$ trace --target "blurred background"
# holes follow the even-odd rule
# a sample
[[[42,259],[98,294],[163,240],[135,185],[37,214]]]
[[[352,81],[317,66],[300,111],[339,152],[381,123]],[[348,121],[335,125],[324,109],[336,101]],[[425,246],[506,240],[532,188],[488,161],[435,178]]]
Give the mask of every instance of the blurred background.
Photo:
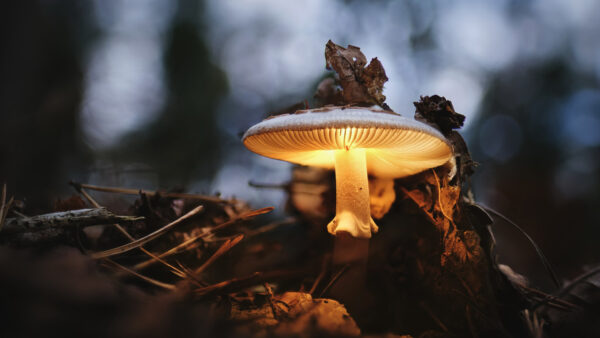
[[[247,181],[277,184],[290,180],[290,165],[251,154],[240,142],[241,133],[268,114],[307,99],[311,104],[316,86],[325,75],[324,45],[328,41],[359,46],[368,58],[379,57],[389,78],[384,94],[393,110],[412,117],[418,96],[438,94],[451,100],[456,110],[468,117],[462,132],[479,167],[471,183],[477,200],[498,210],[526,229],[544,250],[561,278],[568,279],[580,274],[585,266],[600,263],[600,21],[596,19],[600,3],[592,0],[556,1],[402,1],[154,0],[140,1],[120,0],[74,1],[31,0],[7,2],[0,13],[0,182],[7,182],[9,194],[25,202],[30,213],[48,210],[55,199],[73,194],[68,180],[111,186],[151,189],[181,188],[187,191],[243,198],[256,207],[275,205],[283,217],[285,200],[284,191],[251,188]],[[551,285],[533,249],[517,231],[502,222],[494,225],[501,261],[530,278],[536,286],[549,289]]]

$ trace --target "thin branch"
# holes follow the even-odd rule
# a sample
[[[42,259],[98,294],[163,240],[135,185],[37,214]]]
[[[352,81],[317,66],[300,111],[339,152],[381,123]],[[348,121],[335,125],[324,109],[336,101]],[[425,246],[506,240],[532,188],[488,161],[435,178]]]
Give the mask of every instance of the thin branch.
[[[260,227],[256,229],[246,231],[244,234],[248,237],[252,237],[272,230],[280,226],[285,225],[292,224],[298,221],[295,217],[289,217],[285,219],[280,221],[273,222],[269,224]]]
[[[257,183],[252,181],[248,181],[248,185],[251,187],[256,188],[277,189],[281,189],[285,190],[289,189],[290,185],[289,183],[282,184],[262,183]]]
[[[7,187],[5,183],[4,182],[3,186],[0,205],[0,231],[1,231],[4,225],[8,212],[12,206],[13,202],[14,202],[14,198],[12,196],[9,200],[7,204],[6,202],[7,192]]]
[[[257,183],[251,181],[247,182],[250,187],[262,189],[270,189],[285,190],[289,192],[287,193],[294,194],[319,195],[323,193],[310,190],[303,191],[296,189],[291,188],[295,185],[289,184],[277,184],[261,183]],[[297,183],[316,184],[312,182],[297,182]]]
[[[533,239],[526,231],[511,220],[499,212],[493,209],[483,205],[477,204],[478,205],[506,222],[514,227],[525,236],[530,243],[533,247],[541,260],[543,265],[547,271],[557,288],[561,288],[561,284],[557,275],[551,265],[549,261],[541,249]]]
[[[570,310],[575,309],[581,308],[577,305],[559,298],[556,296],[548,294],[540,290],[534,289],[520,283],[516,283],[512,282],[515,284],[526,292],[535,296],[539,297],[543,299],[551,305],[556,304],[560,304],[561,308]]]
[[[334,283],[347,271],[350,266],[350,264],[347,264],[342,267],[330,281],[326,286],[321,292],[319,296],[319,298],[323,297],[323,296]]]
[[[263,272],[256,272],[248,276],[233,279],[221,282],[194,290],[195,294],[199,296],[208,296],[217,293],[224,294],[237,291],[242,290],[251,286],[258,285],[268,281],[292,278],[303,275],[307,272],[303,270],[275,270],[277,271]]]
[[[6,220],[5,228],[3,232],[8,233],[33,232],[50,228],[57,228],[79,226],[85,227],[86,226],[115,223],[116,222],[133,222],[143,220],[145,217],[137,217],[116,215],[108,211],[104,208],[92,208],[50,213],[24,218],[11,218]]]
[[[274,319],[278,319],[278,313],[277,309],[273,300],[274,296],[273,290],[272,289],[268,282],[265,282],[264,285],[268,297],[267,298],[273,314]]]
[[[470,309],[469,304],[466,304],[465,309],[466,317],[467,321],[470,331],[472,337],[474,338],[478,338],[479,336],[473,322]]]
[[[447,327],[439,318],[424,302],[420,302],[419,305],[434,321],[444,332],[448,332],[448,328]]]
[[[600,273],[600,267],[596,267],[598,268],[593,269],[590,271],[581,276],[580,276],[561,289],[557,296],[563,296],[568,293],[571,289],[581,282],[596,274]]]
[[[2,193],[0,199],[0,230],[2,229],[4,222],[4,213],[6,198],[6,183],[3,184]]]
[[[586,280],[590,277],[596,274],[600,273],[600,266],[580,276],[561,289],[554,295],[549,295],[536,304],[534,305],[533,309],[536,309],[541,306],[549,302],[557,297],[561,297],[565,295],[578,284]]]
[[[100,209],[101,205],[91,197],[87,191],[82,188],[77,190],[95,207]]]
[[[321,270],[319,274],[315,280],[308,293],[312,295],[315,291],[317,287],[326,274],[330,259],[331,259],[330,255],[325,255],[322,263]]]
[[[78,192],[82,188],[98,191],[112,193],[116,193],[134,195],[139,195],[140,193],[144,193],[151,196],[158,194],[164,197],[170,198],[191,199],[198,200],[206,202],[215,203],[230,203],[231,201],[212,196],[184,193],[177,193],[154,191],[139,189],[134,189],[115,187],[108,187],[85,184],[74,182],[69,182]]]

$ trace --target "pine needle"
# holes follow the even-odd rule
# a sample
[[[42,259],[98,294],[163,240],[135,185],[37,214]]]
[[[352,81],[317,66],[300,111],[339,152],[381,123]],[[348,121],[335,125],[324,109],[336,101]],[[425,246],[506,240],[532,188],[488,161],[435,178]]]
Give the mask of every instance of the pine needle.
[[[182,251],[182,250],[200,239],[208,236],[215,231],[220,230],[241,220],[246,220],[253,217],[270,212],[270,211],[274,210],[274,207],[263,208],[249,211],[218,225],[215,226],[207,231],[193,237],[185,241],[162,253],[157,257],[163,258]],[[153,263],[155,260],[151,260],[145,261],[138,264],[134,267],[135,271],[146,267]]]
[[[137,277],[154,285],[164,288],[168,290],[173,290],[176,288],[175,285],[162,282],[143,275],[117,263],[107,258],[106,257],[105,261]]]
[[[328,290],[332,285],[334,285],[337,280],[347,271],[350,266],[350,264],[347,264],[342,267],[330,281],[326,286],[321,292],[319,296],[319,298],[323,297],[323,296]]]
[[[139,247],[163,235],[172,228],[187,219],[201,212],[204,208],[203,206],[199,206],[182,216],[176,220],[153,232],[141,238],[134,241],[115,248],[99,252],[93,253],[90,256],[94,259],[104,258],[123,253]]]
[[[244,237],[244,235],[239,235],[233,239],[228,240],[219,247],[219,249],[207,260],[198,268],[194,271],[196,275],[201,273],[207,268],[215,261],[239,243]]]
[[[185,273],[162,259],[149,251],[142,246],[140,246],[140,250],[153,259],[159,262],[168,267],[171,271],[173,273],[178,277],[185,278]],[[81,188],[80,187],[79,191],[93,206],[97,208],[101,208],[101,205],[90,196],[85,189]],[[116,223],[112,225],[117,228],[120,232],[132,242],[136,240],[120,225],[121,224]]]

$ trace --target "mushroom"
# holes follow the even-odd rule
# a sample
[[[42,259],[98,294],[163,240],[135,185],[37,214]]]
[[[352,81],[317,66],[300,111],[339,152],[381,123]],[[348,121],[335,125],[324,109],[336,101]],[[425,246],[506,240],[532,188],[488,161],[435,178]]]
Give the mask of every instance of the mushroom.
[[[450,144],[439,131],[423,123],[386,111],[371,108],[353,107],[326,107],[326,108],[298,111],[294,114],[280,115],[266,119],[250,128],[243,136],[243,143],[249,150],[266,157],[308,166],[335,169],[336,185],[336,216],[327,226],[328,231],[334,235],[344,231],[355,238],[368,239],[378,228],[371,216],[368,174],[385,180],[412,175],[427,169],[439,166],[449,161],[453,157]]]
[[[369,180],[370,204],[371,216],[376,219],[380,219],[388,213],[395,200],[396,196],[394,188],[394,180],[389,178],[385,179],[373,177]]]

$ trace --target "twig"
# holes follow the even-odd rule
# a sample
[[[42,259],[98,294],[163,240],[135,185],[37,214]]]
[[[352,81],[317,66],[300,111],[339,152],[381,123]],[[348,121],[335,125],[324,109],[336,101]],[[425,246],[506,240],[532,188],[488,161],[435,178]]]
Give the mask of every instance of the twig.
[[[293,194],[319,195],[323,194],[320,192],[316,192],[312,190],[307,190],[303,191],[296,189],[292,189],[293,185],[288,183],[289,184],[276,184],[260,183],[256,183],[249,180],[248,185],[254,188],[265,189],[271,189],[286,190],[288,193]],[[311,182],[305,182],[308,184],[315,184]]]
[[[289,189],[290,185],[289,183],[281,184],[261,183],[257,183],[249,180],[248,184],[250,187],[257,188],[276,189],[281,189],[285,190]]]
[[[501,334],[508,338],[514,337],[504,328],[504,326],[495,319],[490,318],[480,306],[476,302],[466,295],[458,290],[453,288],[449,290],[454,292],[462,297],[465,301],[471,305],[472,309],[475,309],[479,314],[484,319]]]
[[[92,258],[95,259],[103,258],[126,252],[141,246],[148,242],[160,237],[176,225],[193,216],[202,211],[205,208],[202,206],[198,206],[186,214],[182,216],[176,220],[153,232],[141,238],[134,241],[115,248],[99,252],[93,253],[91,255]]]
[[[325,255],[322,263],[321,270],[319,274],[315,280],[308,293],[312,295],[321,281],[324,277],[327,271],[328,263],[331,259],[330,255]]]
[[[116,222],[133,222],[143,220],[145,217],[120,216],[112,213],[103,208],[95,208],[91,209],[83,209],[45,214],[24,218],[7,218],[3,233],[32,232],[49,228],[56,228],[78,226],[84,227],[94,225],[115,223]]]
[[[2,193],[0,199],[0,230],[1,230],[4,224],[4,213],[6,198],[6,183],[3,184]]]
[[[220,230],[241,220],[245,220],[259,215],[267,213],[273,210],[273,207],[270,207],[249,211],[214,227],[209,229],[209,230],[193,237],[179,244],[157,256],[163,258],[179,252],[183,248],[184,248],[200,239],[205,237],[209,235],[215,231]],[[149,261],[142,262],[136,265],[134,269],[138,270],[144,268],[148,266],[154,262],[154,260],[147,260]]]
[[[486,206],[480,204],[476,204],[483,208],[511,225],[524,235],[533,247],[541,260],[543,265],[547,271],[557,288],[561,288],[561,284],[557,275],[551,265],[549,261],[546,257],[541,249],[537,244],[524,229],[519,226],[507,217],[495,210]]]
[[[154,191],[139,189],[134,189],[114,187],[108,187],[85,184],[74,182],[69,182],[78,191],[82,188],[98,191],[104,192],[126,194],[133,195],[137,195],[141,193],[144,193],[152,196],[158,194],[164,197],[171,198],[191,199],[214,203],[230,203],[231,201],[212,196],[184,193],[177,193]]]
[[[273,314],[273,318],[278,319],[278,312],[276,307],[273,301],[274,295],[273,291],[268,282],[265,282],[264,285],[265,289],[267,292],[267,298],[271,308]]]
[[[146,249],[142,246],[140,246],[140,250],[152,258],[166,266],[177,276],[183,278],[185,277],[185,273],[162,259]],[[82,188],[78,190],[92,205],[98,208],[102,206],[89,195],[85,189]],[[113,226],[132,242],[136,240],[128,232],[120,224],[114,222]]]
[[[297,222],[297,219],[293,217],[289,217],[285,219],[280,221],[273,222],[269,224],[265,225],[253,230],[249,230],[244,233],[247,237],[252,237],[272,230],[282,225],[286,225],[291,224]]]
[[[472,319],[471,317],[471,313],[470,309],[469,304],[466,304],[465,306],[465,310],[467,322],[470,330],[471,335],[473,338],[477,338],[479,337],[478,335]]]
[[[598,267],[594,269],[577,278],[564,287],[558,292],[557,296],[563,296],[567,293],[574,287],[581,282],[596,274],[600,273],[600,267]]]
[[[447,327],[424,302],[420,302],[419,305],[434,321],[444,332],[448,332],[448,328]]]
[[[194,292],[199,296],[206,296],[218,293],[224,294],[226,293],[233,292],[244,289],[251,286],[261,284],[267,281],[281,279],[285,279],[303,275],[307,272],[303,270],[275,270],[277,271],[263,272],[256,272],[248,276],[240,278],[235,278],[197,289]]]
[[[12,196],[9,200],[7,204],[6,202],[7,192],[7,187],[5,182],[3,185],[1,198],[0,207],[0,231],[1,231],[4,225],[8,212],[10,209],[14,201],[14,199]]]
[[[94,207],[99,208],[101,207],[101,205],[91,197],[87,191],[82,188],[78,189],[75,189],[80,193],[87,199],[89,203],[91,203]]]
[[[323,297],[323,296],[334,283],[347,271],[351,264],[347,264],[342,267],[330,281],[326,286],[321,292],[319,295],[319,298]]]
[[[581,308],[579,306],[570,302],[564,300],[555,296],[533,288],[527,286],[520,283],[512,282],[515,284],[526,292],[533,294],[544,299],[544,301],[549,303],[549,305],[553,305],[552,303],[561,305],[561,308],[569,310]]]
[[[162,282],[159,281],[143,275],[136,272],[111,260],[107,258],[106,257],[105,261],[121,269],[154,285],[170,290],[176,289],[175,285],[170,284]]]
[[[596,274],[600,273],[600,266],[578,277],[567,285],[561,289],[554,295],[548,295],[543,299],[532,307],[534,310],[552,300],[557,297],[561,297],[568,293],[568,292],[578,284],[592,276]]]

